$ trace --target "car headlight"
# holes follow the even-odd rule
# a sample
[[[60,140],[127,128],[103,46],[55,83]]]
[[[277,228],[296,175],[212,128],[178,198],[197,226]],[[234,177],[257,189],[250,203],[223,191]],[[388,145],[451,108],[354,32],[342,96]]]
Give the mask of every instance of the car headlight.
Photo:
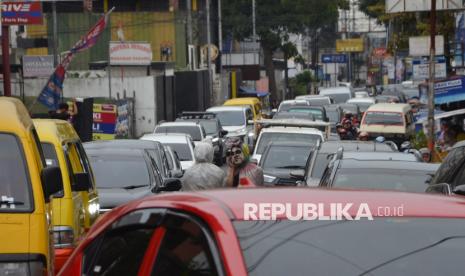
[[[264,175],[264,182],[269,183],[271,183],[275,181],[276,179],[276,177],[268,175]]]
[[[218,143],[219,142],[219,138],[217,137],[213,138],[212,139],[213,144],[214,143]]]
[[[74,232],[72,228],[68,226],[54,226],[53,229],[54,246],[57,248],[72,247],[74,244]]]
[[[88,210],[90,214],[90,215],[94,215],[97,214],[100,208],[100,205],[97,203],[92,203],[88,206]]]

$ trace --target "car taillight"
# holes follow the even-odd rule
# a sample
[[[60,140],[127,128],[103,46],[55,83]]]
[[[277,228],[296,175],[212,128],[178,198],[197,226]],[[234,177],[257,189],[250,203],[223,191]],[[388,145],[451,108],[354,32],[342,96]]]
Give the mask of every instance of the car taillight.
[[[70,247],[74,246],[74,232],[72,228],[67,226],[54,226],[53,229],[53,236],[54,244],[55,248],[59,248]]]
[[[4,263],[0,263],[0,275],[17,276],[29,275],[34,276],[39,276],[46,275],[46,270],[42,262],[5,262]]]

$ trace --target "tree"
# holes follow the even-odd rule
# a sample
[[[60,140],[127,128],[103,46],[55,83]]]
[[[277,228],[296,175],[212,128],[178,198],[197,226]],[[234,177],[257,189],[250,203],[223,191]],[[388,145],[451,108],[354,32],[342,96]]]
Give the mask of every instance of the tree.
[[[274,52],[280,49],[285,51],[289,49],[289,34],[305,34],[308,28],[317,28],[331,24],[335,24],[337,19],[338,13],[337,9],[342,3],[346,3],[346,0],[256,0],[256,29],[264,55],[264,61],[268,78],[271,95],[274,100],[278,98],[274,71],[273,56]],[[241,40],[252,37],[252,0],[235,0],[233,1],[223,1],[223,33],[226,37],[232,35],[235,40]]]

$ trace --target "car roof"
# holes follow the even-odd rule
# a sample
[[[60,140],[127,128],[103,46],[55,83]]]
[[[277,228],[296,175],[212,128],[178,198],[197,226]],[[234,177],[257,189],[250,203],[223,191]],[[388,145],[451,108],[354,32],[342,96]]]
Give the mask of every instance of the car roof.
[[[146,134],[140,138],[144,140],[148,140],[157,141],[163,143],[186,144],[187,144],[189,139],[191,139],[190,135],[181,133],[158,133],[154,134]]]
[[[348,87],[347,87],[342,86],[338,87],[322,88],[320,91],[320,95],[322,96],[326,96],[326,94],[345,94],[350,93],[350,88]]]
[[[436,172],[440,164],[433,164],[421,162],[404,161],[398,160],[393,161],[387,160],[382,161],[376,160],[377,161],[369,160],[344,159],[340,168],[345,169],[367,169],[400,170],[415,171],[432,172]]]
[[[254,97],[243,97],[239,98],[236,98],[227,100],[224,104],[225,106],[232,105],[244,105],[255,104],[260,103],[260,100],[258,98]]]
[[[315,148],[315,146],[313,143],[305,142],[287,141],[273,141],[275,142],[270,142],[267,147],[277,146],[282,147],[304,147]]]
[[[378,111],[397,112],[405,112],[411,109],[411,106],[408,104],[402,104],[394,103],[396,104],[390,103],[381,103],[377,104],[374,104],[369,107],[367,111],[367,112],[374,111]]]
[[[85,147],[86,153],[90,156],[119,156],[129,158],[140,158],[146,155],[145,151],[143,149],[139,149],[117,148],[89,148]]]
[[[33,122],[31,119],[28,111],[22,102],[18,99],[11,97],[5,97],[1,96],[0,99],[0,129],[3,131],[17,133],[21,135],[29,130],[29,128],[33,126]],[[17,132],[22,132],[21,134]]]
[[[323,136],[323,134],[320,130],[316,129],[309,128],[289,127],[284,127],[272,126],[267,128],[263,128],[260,133],[287,133],[306,134],[315,134]]]
[[[244,207],[246,203],[252,204],[275,203],[296,205],[309,202],[326,206],[336,203],[346,204],[351,203],[356,206],[367,203],[372,213],[376,217],[376,210],[381,207],[404,207],[403,217],[457,218],[465,218],[465,213],[462,209],[465,205],[465,199],[457,196],[448,197],[440,195],[407,193],[392,191],[347,190],[337,189],[332,190],[312,188],[248,188],[246,189],[220,189],[191,192],[167,193],[159,195],[154,195],[134,201],[125,206],[117,208],[113,212],[126,213],[133,209],[154,208],[174,208],[182,210],[190,210],[208,217],[214,216],[231,220],[244,220]],[[349,214],[356,215],[358,208],[350,208]],[[324,208],[325,216],[330,208]],[[284,219],[284,215],[279,215],[277,219]]]
[[[233,105],[235,106],[220,106],[212,107],[207,109],[207,112],[224,111],[245,111],[246,109],[250,109],[249,107],[245,106],[237,106]]]
[[[369,141],[358,141],[342,140],[340,141],[327,141],[321,144],[320,148],[320,152],[330,153],[334,153],[341,147],[343,147],[345,152],[358,151],[365,151],[374,150],[382,152],[392,152],[393,150],[389,145],[382,143],[377,143]]]
[[[367,161],[371,160],[376,161],[388,161],[392,160],[403,161],[408,161],[417,162],[418,158],[414,154],[399,152],[391,151],[393,152],[384,152],[364,151],[358,151],[354,152],[347,152],[343,154],[343,160],[350,159],[358,160],[362,161],[365,160]]]
[[[163,127],[180,126],[190,126],[197,127],[201,125],[197,122],[191,121],[187,121],[181,120],[183,121],[170,122],[166,122],[162,123],[155,127]]]
[[[377,101],[373,98],[369,97],[361,97],[357,98],[354,98],[347,100],[347,103],[374,103]]]
[[[296,99],[292,100],[285,100],[280,103],[282,104],[298,104],[309,105],[308,101],[304,99]]]
[[[141,140],[135,139],[120,139],[118,140],[107,140],[95,141],[84,143],[84,147],[87,149],[111,148],[115,148],[136,149],[161,149],[162,147],[161,143],[156,141]]]

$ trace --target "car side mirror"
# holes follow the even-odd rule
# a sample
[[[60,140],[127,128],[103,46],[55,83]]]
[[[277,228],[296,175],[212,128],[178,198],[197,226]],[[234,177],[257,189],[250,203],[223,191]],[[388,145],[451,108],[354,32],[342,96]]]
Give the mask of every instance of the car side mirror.
[[[45,200],[47,203],[50,201],[50,197],[55,194],[61,191],[63,191],[63,185],[62,174],[60,168],[58,167],[52,166],[54,167],[49,167],[43,168],[41,174],[41,178]]]
[[[431,185],[426,189],[426,193],[441,194],[446,195],[450,195],[452,194],[451,187],[449,184],[445,183],[442,183],[438,184]]]
[[[220,133],[221,138],[222,137],[226,136],[229,132],[226,130],[221,130]]]
[[[92,187],[90,179],[90,175],[87,173],[78,173],[74,174],[74,183],[72,186],[72,191],[79,192],[83,192],[87,191]]]
[[[171,176],[174,178],[181,178],[183,175],[183,171],[181,170],[174,170],[171,172]]]
[[[297,169],[299,170],[292,170],[290,173],[291,178],[298,181],[304,181],[305,179],[305,170],[301,169]]]
[[[458,185],[460,186],[456,186],[453,190],[453,193],[458,195],[465,196],[465,185]]]
[[[181,190],[182,186],[181,180],[177,178],[171,178],[164,180],[163,187],[156,187],[151,191],[155,193],[166,192],[172,192]]]

